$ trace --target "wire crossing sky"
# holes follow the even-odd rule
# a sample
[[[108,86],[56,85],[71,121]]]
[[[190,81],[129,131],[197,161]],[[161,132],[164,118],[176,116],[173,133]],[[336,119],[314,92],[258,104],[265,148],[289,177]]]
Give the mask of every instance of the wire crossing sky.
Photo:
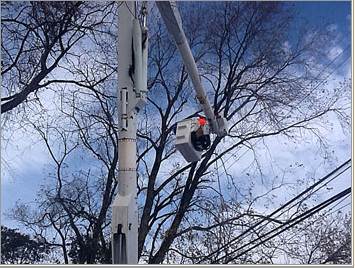
[[[220,66],[222,79],[218,80],[213,51],[206,51],[198,56],[199,49],[216,44],[206,33],[219,28],[209,23],[202,13],[199,21],[194,20],[200,9],[208,7],[209,3],[177,2],[178,6],[184,16],[182,22],[186,35],[191,42],[193,56],[198,57],[197,66],[208,95],[217,92],[215,98],[208,96],[218,106],[215,110],[230,117],[229,127],[234,128],[210,155],[208,161],[195,164],[186,164],[173,149],[174,136],[171,131],[173,123],[200,110],[189,80],[182,75],[183,84],[181,94],[171,98],[172,90],[182,68],[182,61],[177,55],[172,39],[153,39],[164,36],[164,26],[154,3],[148,3],[151,10],[147,18],[147,25],[152,42],[148,45],[151,58],[148,83],[155,81],[147,93],[148,103],[140,112],[138,120],[139,129],[137,153],[154,140],[153,135],[166,135],[167,141],[159,147],[157,139],[139,158],[138,179],[139,204],[144,207],[144,199],[147,187],[153,185],[151,192],[169,195],[170,182],[188,178],[185,186],[192,182],[189,171],[206,164],[209,168],[201,173],[212,177],[213,185],[203,181],[205,188],[241,204],[248,198],[248,194],[261,197],[252,204],[255,214],[248,226],[230,240],[235,247],[239,240],[253,231],[263,231],[268,223],[281,225],[264,235],[261,243],[246,243],[237,248],[226,262],[232,262],[243,254],[284,231],[323,209],[346,212],[351,210],[345,203],[349,201],[351,154],[351,131],[347,123],[351,112],[351,1],[297,1],[284,3],[281,10],[286,14],[287,7],[298,14],[294,17],[290,16],[290,31],[262,37],[262,42],[251,49],[235,68],[236,73],[254,56],[263,54],[265,65],[270,61],[270,69],[261,66],[241,73],[238,82],[225,89],[213,81],[229,84],[228,68],[232,69],[226,55],[236,49],[228,43],[227,48],[220,56],[226,61]],[[29,101],[29,107],[25,103],[12,114],[2,114],[1,168],[1,224],[10,228],[19,228],[19,223],[8,216],[18,203],[34,209],[39,199],[38,190],[49,193],[47,186],[56,187],[56,165],[65,170],[62,177],[72,179],[75,186],[75,178],[86,177],[89,184],[95,181],[99,185],[105,176],[105,167],[100,161],[113,162],[114,156],[109,147],[113,148],[116,142],[100,143],[99,137],[106,137],[104,128],[97,129],[100,122],[105,122],[105,116],[116,108],[117,59],[106,55],[117,54],[113,43],[106,45],[103,32],[107,30],[111,40],[117,39],[117,5],[113,3],[102,9],[111,8],[112,22],[95,32],[88,30],[88,37],[84,37],[68,54],[65,63],[61,61],[58,68],[42,82],[42,88],[32,96],[40,101],[38,110],[46,111],[44,116],[29,108],[36,100]],[[283,61],[299,47],[315,37],[320,38],[314,42],[322,45],[327,40],[326,46],[309,51],[299,59],[313,68],[293,65],[283,74],[267,86],[265,92],[259,95],[258,88],[268,76],[273,80],[273,71],[283,66]],[[2,63],[15,58],[10,49],[6,55],[3,51],[13,41],[6,37],[12,18],[6,17],[16,13],[10,8],[2,12]],[[150,185],[144,185],[144,176],[154,163],[154,154],[150,151],[165,146],[170,146],[161,155],[161,163],[167,159],[157,172],[157,179]],[[87,109],[93,113],[85,122],[98,121],[81,132],[76,144],[75,120],[67,118],[76,116]],[[163,55],[173,67],[167,74],[169,81],[164,80],[164,76],[154,75],[155,71],[170,65],[154,60],[157,55]],[[20,86],[11,87],[12,77],[2,80],[2,91],[3,101]],[[292,211],[304,201],[312,208],[292,219],[283,213]],[[169,101],[181,101],[170,107],[166,128],[159,129],[166,107],[165,92]],[[225,261],[228,256],[214,255],[226,249],[226,244],[209,253],[200,263],[216,256],[216,262]],[[93,157],[87,153],[85,146],[92,146],[87,140],[81,143],[80,138],[86,135],[96,141]],[[60,140],[73,142],[73,152],[61,163],[60,156],[69,149]],[[319,116],[317,109],[328,107],[338,95],[335,112],[330,110]],[[93,95],[100,99],[109,99],[107,107],[98,105],[93,99]],[[96,57],[91,51],[93,42],[102,42]],[[205,45],[193,29],[199,29],[202,22]],[[236,34],[228,36],[242,44],[234,24],[230,26]],[[181,208],[184,190],[176,188],[181,193],[180,200],[174,200],[176,207]],[[64,102],[71,98],[77,110],[68,112],[69,103]],[[93,79],[85,89],[79,87],[85,83],[84,75]],[[94,95],[84,92],[90,88],[100,88]],[[25,121],[10,123],[15,116],[23,117]],[[214,39],[229,33],[227,28],[226,33],[215,32]],[[152,202],[164,200],[165,196],[157,195]],[[255,16],[251,3],[246,10]],[[35,62],[38,56],[35,52],[29,59]],[[228,115],[227,104],[235,110]],[[164,229],[164,223],[151,226]],[[246,23],[249,19],[242,16],[241,22]],[[111,117],[117,122],[116,110]],[[248,81],[260,77],[249,86]],[[96,59],[98,64],[87,68]],[[295,42],[298,36],[302,36],[300,43]],[[304,35],[302,29],[312,29]],[[97,136],[91,136],[90,131],[96,131]],[[48,54],[54,59],[57,52]],[[116,127],[108,126],[108,133]],[[117,176],[110,183],[115,186]],[[269,36],[274,36],[276,47]],[[80,94],[75,92],[76,87],[81,89]],[[59,129],[67,131],[63,136]],[[243,101],[252,99],[244,106]],[[56,49],[60,51],[63,41]],[[115,173],[115,168],[110,169],[111,174]],[[35,123],[31,122],[32,117],[37,119]],[[48,142],[52,147],[48,153]],[[201,156],[206,159],[208,152]],[[238,184],[229,183],[234,179]],[[2,70],[6,75],[7,69]]]
[[[344,163],[319,180],[315,183],[293,198],[270,214],[266,216],[261,220],[255,224],[250,227],[239,235],[231,240],[230,243],[232,243],[238,240],[247,234],[266,221],[276,221],[282,225],[275,229],[264,235],[266,236],[276,230],[293,222],[302,217],[312,211],[316,210],[316,212],[335,202],[350,193],[350,188],[349,188],[329,199],[316,206],[312,209],[300,215],[295,218],[288,220],[285,222],[278,221],[281,219],[274,218],[276,214],[289,206],[293,207],[297,205],[310,196],[302,198],[303,199],[292,205],[294,202],[304,195],[312,190],[316,187],[324,182],[327,182],[316,190],[317,192],[321,187],[325,187],[327,183],[337,178],[351,167],[351,161],[350,159]],[[199,262],[200,263],[209,258],[214,254],[224,249],[228,245],[217,249],[204,259]],[[247,246],[252,244],[260,239],[259,238],[237,249],[233,252],[231,254]],[[227,257],[225,256],[219,257],[216,261],[217,264],[220,259],[221,260]],[[233,258],[237,258],[247,252],[244,252],[239,255]],[[262,242],[255,246],[256,247],[261,244],[267,241],[266,239]],[[297,221],[287,228],[289,228],[300,221]],[[314,190],[310,195],[314,194],[315,192]],[[283,213],[282,213],[276,217],[280,217]],[[267,238],[270,239],[277,235]],[[326,206],[322,205],[326,204]],[[284,231],[288,229],[284,229]],[[325,181],[329,180],[328,182]],[[251,250],[252,248],[248,249]]]

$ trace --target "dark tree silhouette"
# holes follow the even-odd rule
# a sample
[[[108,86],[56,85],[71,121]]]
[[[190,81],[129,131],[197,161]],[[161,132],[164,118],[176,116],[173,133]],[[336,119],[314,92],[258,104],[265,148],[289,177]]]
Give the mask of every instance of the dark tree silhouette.
[[[44,255],[50,251],[49,247],[44,242],[39,239],[31,239],[29,235],[22,234],[15,229],[8,228],[4,226],[1,226],[1,264],[29,264],[38,263],[42,260]]]
[[[139,257],[141,263],[196,263],[216,249],[229,244],[230,240],[256,220],[262,218],[263,212],[255,204],[263,200],[265,206],[275,202],[274,192],[280,189],[286,191],[290,185],[284,182],[285,176],[270,178],[262,192],[255,190],[255,180],[263,181],[264,174],[259,162],[256,143],[262,143],[271,137],[282,137],[300,143],[307,135],[312,135],[325,150],[327,144],[317,124],[326,124],[322,120],[329,114],[337,114],[346,130],[350,125],[350,87],[348,81],[328,91],[323,84],[327,75],[315,59],[322,61],[325,54],[324,46],[331,38],[330,33],[304,25],[296,27],[292,22],[295,15],[287,2],[179,2],[184,29],[215,112],[222,114],[228,119],[229,133],[225,139],[213,137],[210,149],[204,153],[200,162],[186,163],[173,146],[173,126],[178,120],[196,115],[202,111],[193,97],[193,90],[175,46],[153,4],[148,16],[149,34],[149,103],[138,113],[137,156],[139,224]],[[85,34],[85,42],[73,44],[65,54],[66,62],[60,67],[71,74],[66,76],[56,73],[40,86],[53,93],[55,109],[28,116],[29,130],[34,131],[46,146],[53,161],[53,168],[35,203],[35,209],[19,203],[10,215],[50,244],[54,236],[56,246],[62,250],[65,263],[111,263],[110,230],[111,205],[117,189],[118,148],[116,95],[117,87],[116,69],[117,65],[115,15],[120,4],[103,2],[98,17],[99,22],[92,31],[84,27],[67,40],[74,42],[76,34]],[[254,154],[253,173],[232,175],[229,168],[240,160],[242,148]],[[270,250],[264,247],[265,254],[257,260],[248,254],[237,259],[235,263],[270,263],[277,251],[276,246]],[[87,18],[92,12],[88,9],[80,9],[84,3],[79,5],[78,17]],[[22,71],[18,70],[15,77],[22,80]],[[206,238],[200,243],[193,243],[199,237]],[[216,256],[212,256],[204,262],[211,263]],[[42,47],[33,50],[35,54],[43,51]],[[240,178],[246,176],[251,178],[244,183]],[[10,64],[15,63],[13,55]]]

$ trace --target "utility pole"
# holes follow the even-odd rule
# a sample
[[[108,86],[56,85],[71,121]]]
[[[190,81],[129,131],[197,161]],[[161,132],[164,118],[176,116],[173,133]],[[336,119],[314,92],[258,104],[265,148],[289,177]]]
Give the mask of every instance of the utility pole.
[[[119,110],[119,139],[118,143],[119,155],[118,186],[118,192],[113,202],[111,227],[112,243],[112,263],[117,264],[136,264],[138,260],[138,219],[137,196],[136,153],[136,125],[138,111],[147,103],[147,69],[148,37],[146,25],[147,1],[143,1],[140,13],[143,21],[137,20],[137,7],[135,1],[119,2],[118,17],[118,86],[117,103]],[[227,133],[227,121],[223,116],[214,114],[201,81],[195,62],[185,36],[178,10],[174,1],[162,2],[156,1],[157,5],[164,21],[176,44],[193,84],[197,97],[206,116],[208,123],[202,132],[207,137],[210,131],[223,138]],[[196,133],[197,129],[192,120],[185,120],[177,123],[176,140],[175,145],[187,161],[197,161],[201,160],[201,154],[192,143],[192,133]]]
[[[145,26],[145,18],[142,26],[136,17],[137,9],[135,1],[126,1],[124,2],[119,2],[118,17],[118,87],[117,102],[119,110],[119,128],[118,132],[119,138],[118,144],[119,158],[118,183],[118,192],[114,200],[112,210],[112,227],[111,231],[112,239],[112,262],[115,264],[137,264],[138,260],[138,220],[137,197],[136,152],[136,130],[137,114],[142,107],[146,104],[147,78],[147,29]],[[143,17],[146,13],[146,2],[143,6]],[[142,44],[142,35],[146,37]]]

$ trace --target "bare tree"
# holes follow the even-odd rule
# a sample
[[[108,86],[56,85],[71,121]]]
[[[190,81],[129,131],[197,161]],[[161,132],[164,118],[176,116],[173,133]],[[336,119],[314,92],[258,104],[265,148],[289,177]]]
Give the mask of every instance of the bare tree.
[[[38,2],[17,2],[16,3],[6,2],[2,2],[2,18],[1,22],[2,32],[1,53],[2,97],[1,113],[7,112],[13,109],[25,101],[38,100],[38,90],[43,89],[47,84],[42,82],[56,69],[60,68],[61,61],[69,56],[72,49],[89,31],[93,31],[96,25],[104,23],[103,19],[108,15],[107,11],[103,5],[87,3],[78,1],[54,2],[56,1],[42,2]]]
[[[152,9],[148,22],[150,30],[149,59],[149,104],[139,113],[137,141],[139,228],[139,256],[142,263],[197,263],[219,248],[223,248],[217,255],[213,255],[204,262],[214,262],[231,250],[225,247],[239,233],[265,215],[257,206],[261,199],[265,206],[274,203],[276,190],[289,188],[283,175],[264,185],[263,191],[257,191],[253,181],[243,183],[228,170],[240,160],[242,149],[254,153],[253,173],[249,175],[263,182],[264,174],[258,156],[256,143],[265,141],[268,137],[281,136],[296,141],[311,133],[325,146],[327,142],[314,122],[320,122],[327,114],[336,113],[347,128],[349,124],[350,102],[347,98],[350,87],[345,83],[330,92],[319,90],[325,80],[321,68],[312,58],[322,59],[322,45],[331,35],[318,29],[292,29],[293,13],[283,2],[224,2],[200,3],[186,2],[179,5],[187,37],[216,113],[223,114],[229,121],[229,135],[224,140],[214,137],[211,146],[200,162],[186,163],[174,148],[173,126],[179,120],[199,114],[201,109],[192,97],[193,90],[175,46],[162,22]],[[85,32],[86,44],[84,50],[72,50],[63,66],[73,75],[65,79],[55,76],[43,85],[55,92],[57,113],[50,117],[34,117],[29,121],[46,145],[53,160],[53,180],[39,193],[36,214],[20,204],[12,215],[44,238],[52,234],[55,242],[49,241],[62,249],[65,263],[110,263],[110,206],[117,189],[117,125],[115,61],[116,43],[112,28],[103,27],[99,30]],[[232,261],[236,263],[270,263],[277,252],[277,246],[271,242],[274,247],[268,250],[264,247],[261,255],[251,252]],[[103,15],[118,6],[113,2],[112,9],[104,8]],[[256,238],[261,232],[250,234]],[[80,165],[72,159],[80,159]]]
[[[116,170],[117,160],[117,132],[113,129],[117,123],[113,121],[116,105],[116,91],[110,84],[111,92],[103,88],[111,83],[118,63],[114,60],[116,56],[116,45],[110,38],[115,39],[107,25],[112,25],[112,10],[118,7],[111,3],[84,3],[87,9],[93,8],[82,13],[84,17],[80,38],[86,42],[73,44],[71,52],[66,52],[63,57],[62,65],[57,66],[64,72],[47,78],[39,87],[47,89],[47,93],[51,94],[55,101],[51,109],[44,109],[39,113],[32,113],[27,122],[26,131],[35,133],[46,146],[54,164],[53,169],[48,179],[52,179],[38,192],[38,199],[34,202],[38,208],[33,211],[33,207],[18,203],[12,216],[17,219],[52,246],[56,246],[62,249],[64,263],[87,263],[109,263],[111,258],[110,245],[110,239],[107,230],[110,222],[108,210],[112,202],[112,197],[117,185]],[[88,161],[87,153],[80,156],[84,149],[92,153],[91,164],[97,159],[99,168],[88,165],[75,170],[71,164],[74,156]],[[85,19],[94,24],[84,25]],[[106,57],[103,65],[100,60]],[[93,101],[92,106],[87,104]]]
[[[189,218],[202,208],[198,204],[205,204],[203,199],[214,197],[206,193],[205,189],[214,188],[217,196],[222,204],[227,202],[223,188],[229,184],[237,187],[232,189],[237,192],[245,192],[232,177],[226,176],[231,180],[218,189],[219,175],[211,169],[217,163],[223,163],[226,158],[235,155],[239,148],[245,146],[253,151],[253,141],[263,140],[270,136],[281,135],[291,138],[302,137],[306,131],[317,135],[323,141],[318,129],[312,127],[312,122],[333,111],[348,119],[348,110],[337,106],[337,102],[343,98],[343,86],[335,89],[336,93],[323,99],[317,97],[318,92],[309,83],[318,83],[316,75],[309,75],[306,69],[315,67],[307,59],[310,53],[320,57],[319,46],[323,36],[316,32],[300,33],[299,38],[290,48],[286,48],[291,19],[282,3],[228,2],[208,5],[195,4],[199,14],[192,14],[184,20],[188,37],[203,76],[204,81],[212,94],[215,112],[223,114],[229,121],[229,137],[222,145],[220,137],[215,138],[209,150],[205,153],[201,162],[182,165],[173,153],[171,129],[177,118],[191,116],[191,109],[187,109],[187,104],[194,105],[188,95],[190,88],[186,86],[186,74],[183,67],[177,68],[176,53],[172,54],[174,47],[162,34],[152,41],[160,50],[151,52],[153,66],[149,69],[156,71],[152,76],[157,77],[150,93],[153,107],[160,118],[147,124],[150,129],[139,136],[146,140],[146,150],[154,148],[154,161],[144,162],[145,174],[139,177],[150,179],[141,182],[145,198],[142,207],[139,237],[139,253],[150,263],[162,263],[168,251],[173,250],[173,241],[187,230],[194,231],[195,227],[187,224]],[[174,167],[168,172],[164,172],[164,161]],[[253,198],[244,198],[252,203],[258,197],[249,192]],[[161,122],[161,129],[154,128],[157,122]],[[206,25],[206,18],[213,18],[212,22]],[[177,115],[175,111],[183,110],[182,104],[186,110]],[[150,246],[145,245],[149,236]],[[166,96],[161,100],[162,91]],[[143,121],[151,120],[151,115]],[[152,110],[147,115],[155,114]]]
[[[282,237],[284,244],[282,248],[282,254],[295,263],[304,264],[351,264],[351,218],[349,214],[343,214],[340,210],[336,214],[327,212],[323,213],[319,216],[308,219],[293,230]]]
[[[110,217],[109,209],[117,186],[116,169],[118,160],[116,123],[112,118],[116,108],[107,98],[93,88],[80,92],[76,87],[75,91],[67,90],[73,94],[63,98],[57,108],[61,113],[61,117],[52,117],[51,119],[35,122],[33,126],[43,140],[54,163],[53,171],[50,175],[51,182],[41,189],[36,205],[39,208],[32,212],[31,207],[27,207],[20,203],[12,216],[16,218],[44,239],[52,246],[57,246],[62,249],[64,262],[83,263],[109,263],[111,258],[109,233]],[[77,107],[78,101],[85,94],[91,94],[97,98],[97,105],[82,107]],[[77,170],[76,166],[78,160],[82,162]],[[54,243],[47,238],[54,237]],[[63,107],[68,107],[64,111]]]

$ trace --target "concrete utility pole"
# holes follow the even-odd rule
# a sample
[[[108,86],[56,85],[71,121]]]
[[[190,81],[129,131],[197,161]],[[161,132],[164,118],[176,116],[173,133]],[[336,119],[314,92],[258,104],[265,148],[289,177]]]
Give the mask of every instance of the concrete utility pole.
[[[147,3],[143,2],[141,11],[142,21],[137,20],[137,8],[135,0],[125,2],[119,2],[118,19],[118,89],[119,125],[119,138],[118,145],[119,151],[118,192],[113,203],[112,212],[112,258],[114,264],[136,264],[138,260],[138,226],[136,162],[136,124],[137,114],[147,101],[147,64],[148,38],[146,25]],[[214,115],[213,110],[202,84],[197,68],[186,39],[178,10],[174,1],[167,2],[156,2],[163,19],[177,46],[192,82],[198,99],[206,116],[211,132],[223,138],[227,133],[227,120],[219,115]],[[175,145],[187,161],[199,161],[202,153],[193,146],[191,135],[198,130],[192,120],[177,122],[176,139]],[[209,135],[209,130],[204,128],[204,135]]]
[[[146,38],[142,43],[142,35],[147,37],[147,29],[144,24],[142,26],[136,16],[136,1],[128,1],[126,2],[119,2],[118,19],[118,89],[117,99],[119,110],[119,138],[118,145],[119,151],[118,192],[113,203],[112,212],[112,260],[114,264],[137,264],[138,260],[138,221],[137,198],[136,153],[136,126],[137,114],[142,107],[146,104],[147,78],[147,48],[148,42]]]

